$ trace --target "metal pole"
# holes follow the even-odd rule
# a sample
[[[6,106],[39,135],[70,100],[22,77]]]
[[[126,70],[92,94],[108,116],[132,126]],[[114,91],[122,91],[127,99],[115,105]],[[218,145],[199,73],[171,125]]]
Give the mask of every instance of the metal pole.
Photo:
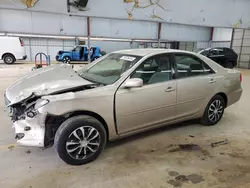
[[[243,29],[242,39],[241,43],[239,56],[238,67],[240,67],[241,56],[242,52],[243,44],[245,32],[245,29]]]
[[[89,49],[88,53],[89,51],[88,56],[88,61],[91,62],[90,51],[91,46],[90,41],[90,34],[91,36],[90,31],[90,17],[87,17],[87,29],[88,43],[88,51]]]
[[[158,48],[160,48],[161,38],[161,33],[162,23],[158,23]]]
[[[230,47],[232,50],[233,45],[234,35],[235,31],[234,27],[232,30],[232,34],[231,39]]]
[[[33,60],[32,55],[31,41],[31,38],[27,38],[29,39],[29,49],[30,57],[30,61],[32,61]]]
[[[49,42],[47,38],[46,40],[46,51],[47,51],[46,55],[50,54],[49,53]]]

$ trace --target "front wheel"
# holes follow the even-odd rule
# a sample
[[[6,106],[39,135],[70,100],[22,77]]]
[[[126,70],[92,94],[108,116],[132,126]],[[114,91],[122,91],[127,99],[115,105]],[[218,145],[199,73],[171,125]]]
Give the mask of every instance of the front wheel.
[[[66,64],[69,64],[71,61],[70,57],[66,56],[64,57],[63,58],[62,62]]]
[[[225,100],[219,95],[215,95],[210,101],[207,106],[203,116],[201,120],[202,123],[207,126],[211,126],[217,124],[219,122],[223,115],[225,107]]]
[[[55,144],[56,150],[61,159],[68,164],[73,165],[80,165],[88,163],[96,159],[100,155],[104,148],[106,144],[107,137],[106,132],[102,124],[96,119],[90,116],[82,115],[78,116],[72,117],[64,121],[57,131],[55,138]]]

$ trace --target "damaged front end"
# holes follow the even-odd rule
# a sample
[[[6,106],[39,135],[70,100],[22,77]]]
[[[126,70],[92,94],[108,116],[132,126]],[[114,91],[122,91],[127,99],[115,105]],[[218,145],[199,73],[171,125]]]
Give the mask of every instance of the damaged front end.
[[[45,133],[45,121],[47,114],[39,112],[39,108],[45,105],[50,102],[48,100],[44,100],[37,96],[33,94],[27,99],[14,104],[10,104],[8,105],[9,111],[9,115],[11,118],[13,122],[13,127],[15,130],[15,137],[17,140],[18,145],[29,146],[45,147],[44,137]],[[4,101],[8,101],[7,97]]]
[[[17,140],[17,144],[23,146],[34,146],[39,147],[46,148],[53,145],[54,137],[57,130],[63,121],[68,118],[69,114],[65,114],[61,116],[57,116],[47,112],[41,107],[46,107],[47,103],[48,104],[52,102],[45,98],[50,96],[50,97],[54,96],[53,100],[63,100],[63,95],[70,96],[71,99],[74,95],[73,93],[84,90],[88,89],[92,89],[101,86],[98,84],[91,84],[87,85],[81,86],[65,89],[45,95],[32,93],[22,98],[22,100],[16,100],[15,102],[11,102],[7,97],[6,94],[4,95],[5,99],[5,103],[9,110],[9,115],[13,122],[13,127],[15,130],[15,137]]]

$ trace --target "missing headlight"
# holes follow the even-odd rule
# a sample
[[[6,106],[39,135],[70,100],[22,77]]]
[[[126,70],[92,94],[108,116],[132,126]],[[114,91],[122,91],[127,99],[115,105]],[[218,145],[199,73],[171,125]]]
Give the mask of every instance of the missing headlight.
[[[49,103],[49,100],[45,99],[41,99],[37,101],[35,105],[35,108],[36,110]]]
[[[27,111],[27,115],[29,118],[33,118],[35,115],[36,117],[36,113],[32,111],[29,111],[28,113]]]

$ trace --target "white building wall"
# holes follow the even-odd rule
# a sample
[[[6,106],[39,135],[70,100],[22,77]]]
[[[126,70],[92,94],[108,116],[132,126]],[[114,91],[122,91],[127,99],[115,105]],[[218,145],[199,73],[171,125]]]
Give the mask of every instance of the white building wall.
[[[72,17],[65,15],[55,14],[49,13],[29,12],[25,11],[9,10],[0,9],[0,32],[28,33],[37,34],[65,35],[87,36],[87,22],[85,17]]]
[[[134,39],[132,38],[141,39],[157,39],[158,29],[158,24],[154,22],[139,21],[125,20],[104,19],[98,18],[92,18],[91,21],[91,36],[105,37],[120,38],[125,38]]]
[[[250,1],[246,0],[216,0],[211,1],[205,0],[160,0],[159,4],[167,10],[164,10],[156,6],[150,6],[147,8],[136,9],[132,12],[134,20],[145,20],[149,21],[174,23],[205,26],[214,27],[233,27],[240,20],[243,22],[237,26],[240,28],[250,28],[250,13],[249,9],[250,5]],[[89,10],[85,11],[78,11],[74,8],[71,8],[71,13],[74,14],[86,16],[113,18],[128,19],[127,11],[131,10],[133,6],[133,3],[126,3],[122,0],[89,0],[88,7]],[[33,11],[55,12],[61,14],[67,14],[67,8],[66,1],[58,0],[39,0],[33,8],[29,9]],[[8,8],[25,9],[26,7],[20,3],[20,0],[1,0],[0,8]],[[149,0],[139,0],[139,6],[145,6],[149,5]],[[154,19],[152,15],[154,13],[162,19]]]
[[[161,38],[166,40],[185,41],[209,41],[210,35],[210,28],[208,27],[190,26],[186,25],[172,24],[163,23],[165,24],[162,24],[162,29]]]

